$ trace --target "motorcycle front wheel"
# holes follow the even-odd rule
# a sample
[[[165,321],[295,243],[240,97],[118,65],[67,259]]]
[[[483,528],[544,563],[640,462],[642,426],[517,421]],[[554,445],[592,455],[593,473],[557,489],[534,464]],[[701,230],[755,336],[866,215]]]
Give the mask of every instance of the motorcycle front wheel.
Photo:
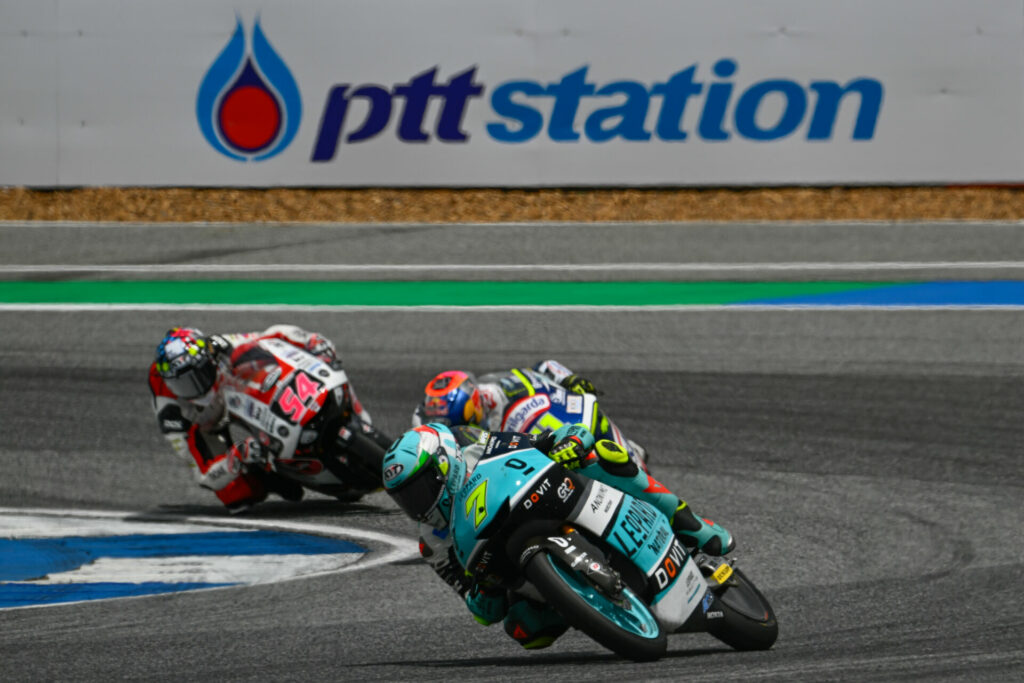
[[[585,633],[597,642],[620,656],[636,661],[656,660],[665,654],[667,647],[667,635],[648,608],[629,588],[623,588],[620,596],[610,596],[586,580],[585,576],[567,567],[554,556],[541,549],[530,559],[524,570],[526,576],[548,603],[554,607],[571,626]]]

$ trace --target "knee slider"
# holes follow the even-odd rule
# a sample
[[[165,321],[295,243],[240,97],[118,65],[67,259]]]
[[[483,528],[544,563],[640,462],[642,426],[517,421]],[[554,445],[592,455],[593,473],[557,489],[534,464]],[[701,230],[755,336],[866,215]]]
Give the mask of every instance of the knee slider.
[[[513,604],[509,610],[504,622],[505,632],[525,649],[541,649],[549,646],[568,629],[568,624],[550,607],[523,600]]]

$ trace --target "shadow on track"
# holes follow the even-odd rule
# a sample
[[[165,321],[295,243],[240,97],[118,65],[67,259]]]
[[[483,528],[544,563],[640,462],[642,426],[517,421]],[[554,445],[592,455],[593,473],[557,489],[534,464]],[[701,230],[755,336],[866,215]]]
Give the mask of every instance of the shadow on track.
[[[357,664],[350,664],[347,668],[375,668],[383,665],[394,666],[427,667],[445,669],[471,669],[497,667],[516,667],[520,668],[547,667],[562,665],[583,666],[606,666],[610,663],[619,662],[626,664],[635,663],[611,653],[598,654],[577,652],[573,653],[524,653],[516,656],[467,658],[459,660],[449,659],[389,660],[385,662]],[[673,659],[684,659],[726,653],[736,654],[731,648],[724,646],[718,648],[705,648],[686,650],[671,650],[658,661]]]
[[[382,517],[400,517],[404,514],[397,508],[387,509],[365,503],[345,502],[334,500],[319,499],[301,502],[273,501],[260,503],[257,507],[238,514],[232,514],[221,505],[171,504],[160,505],[156,508],[138,513],[131,519],[142,520],[149,518],[183,517],[194,516],[217,517],[226,519],[281,520],[305,518]]]

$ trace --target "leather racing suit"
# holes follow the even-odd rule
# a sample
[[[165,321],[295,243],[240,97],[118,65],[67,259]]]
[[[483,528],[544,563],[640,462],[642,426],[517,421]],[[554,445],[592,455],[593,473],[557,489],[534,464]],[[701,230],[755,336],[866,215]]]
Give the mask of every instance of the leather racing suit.
[[[686,503],[655,479],[616,443],[609,440],[598,440],[582,425],[567,426],[541,436],[507,432],[485,432],[477,428],[464,426],[451,428],[467,462],[467,479],[479,460],[492,454],[527,448],[535,448],[583,475],[614,487],[653,505],[667,516],[679,537],[686,545],[700,547],[713,554],[724,554],[733,549],[734,543],[728,531],[712,521],[695,516]],[[419,523],[420,551],[424,559],[441,578],[462,596],[477,621],[485,626],[503,620],[507,634],[527,649],[539,649],[552,644],[568,627],[560,615],[548,606],[474,582],[457,559],[448,527],[438,529],[428,524]],[[566,463],[558,453],[567,436],[577,439],[584,447],[578,451],[578,462]]]
[[[484,417],[480,427],[489,431],[500,431],[510,428],[505,425],[508,409],[532,395],[546,380],[573,392],[572,384],[579,376],[555,359],[538,362],[532,369],[521,368],[484,374],[476,379],[476,385],[479,390]],[[595,405],[592,422],[587,426],[596,439],[610,439],[625,447],[627,453],[638,460],[643,467],[647,461],[647,450],[630,439],[626,438],[614,423]],[[432,421],[426,410],[425,402],[420,402],[414,411],[412,418],[413,427]],[[582,380],[591,392],[593,387],[588,380]],[[542,431],[538,426],[530,431],[538,435]]]
[[[263,500],[272,492],[290,500],[299,500],[303,494],[302,487],[297,483],[279,476],[243,466],[245,446],[231,443],[227,428],[228,419],[223,400],[218,389],[234,350],[251,342],[267,339],[279,339],[312,353],[336,369],[342,367],[333,343],[323,336],[292,325],[274,325],[261,332],[211,335],[211,347],[215,348],[218,365],[218,378],[213,391],[201,399],[189,400],[179,398],[169,389],[157,370],[155,361],[149,368],[149,381],[153,407],[160,431],[175,452],[189,463],[198,485],[214,492],[220,501],[232,512],[239,512]],[[391,441],[372,429],[372,418],[359,401],[352,386],[347,386],[354,415],[369,428],[369,433],[385,448]]]

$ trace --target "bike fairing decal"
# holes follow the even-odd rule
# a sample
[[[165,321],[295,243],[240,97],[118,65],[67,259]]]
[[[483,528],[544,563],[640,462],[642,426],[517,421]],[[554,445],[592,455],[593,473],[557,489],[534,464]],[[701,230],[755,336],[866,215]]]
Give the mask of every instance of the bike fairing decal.
[[[652,611],[673,628],[683,624],[710,593],[708,585],[693,560],[677,540],[673,539],[662,558],[649,576],[659,590],[651,605]]]
[[[545,394],[533,394],[518,401],[507,409],[501,427],[501,431],[514,431],[521,432],[529,429],[541,413],[545,413],[551,406],[550,398]]]
[[[46,606],[101,599],[144,596],[165,593],[286,581],[371,566],[396,560],[397,551],[385,552],[366,562],[367,549],[338,536],[362,536],[400,549],[401,540],[372,532],[315,525],[206,518],[169,518],[163,521],[133,519],[132,513],[37,510],[0,508],[0,609]],[[414,554],[409,548],[401,548],[401,556]]]
[[[546,460],[545,465],[524,484],[517,482],[519,489],[516,494],[508,499],[509,508],[515,508],[525,497],[531,493],[539,481],[548,474],[555,464],[535,449],[525,449],[492,456],[487,458],[488,463],[497,463],[501,461],[518,461],[525,466],[521,458],[530,454],[541,455]],[[481,494],[486,494],[486,484],[488,480],[475,473],[456,494],[452,508],[465,509],[467,521],[473,510],[480,511],[480,506],[471,506],[470,502]],[[467,559],[466,566],[476,564],[479,553],[489,539],[474,539],[473,547],[465,554]],[[483,519],[475,519],[474,530],[478,529]],[[529,475],[534,468],[532,466],[522,470]],[[488,504],[483,499],[484,515]],[[456,538],[456,548],[458,551],[458,539]],[[482,483],[476,481],[478,476]],[[501,506],[491,508],[497,510]]]
[[[487,516],[486,493],[488,480],[484,479],[467,497],[465,505],[465,512],[467,519],[472,515],[475,529],[479,529],[480,524],[485,520]]]
[[[595,480],[590,484],[588,495],[579,502],[578,511],[574,512],[573,519],[576,523],[603,538],[606,537],[613,521],[617,517],[625,493]]]
[[[605,538],[645,572],[657,592],[652,601],[652,607],[665,622],[674,628],[684,622],[703,596],[701,589],[706,588],[706,584],[689,555],[675,536],[668,521],[658,509],[636,498],[630,498],[620,506]],[[682,621],[675,622],[679,614],[683,615]]]
[[[547,476],[550,471],[556,464],[552,461],[548,461],[537,473],[523,484],[518,492],[513,496],[509,498],[510,508],[514,508],[525,498],[529,495],[542,479]],[[529,451],[517,451],[504,456],[499,456],[499,458],[507,458],[510,460],[519,459],[514,456],[518,455],[521,459],[524,453],[529,453]],[[530,470],[525,470],[523,474],[528,474]]]
[[[596,481],[573,515],[574,521],[580,526],[604,538],[644,571],[656,590],[651,608],[668,624],[674,628],[682,624],[697,606],[701,588],[706,585],[685,549],[674,536],[667,521],[656,508],[636,499],[628,499],[618,490]],[[657,536],[652,542],[650,533],[652,526]],[[653,554],[663,545],[664,549],[657,555]],[[643,533],[643,539],[636,539],[637,533]],[[678,621],[678,614],[683,614],[683,618]]]
[[[223,306],[315,306],[327,308],[435,306],[449,308],[480,306],[592,306],[597,307],[694,306],[887,307],[1024,306],[1024,281],[860,282],[737,282],[649,281],[597,282],[554,281],[474,281],[470,288],[464,281],[329,281],[263,280],[109,281],[0,281],[0,304],[59,304]]]

